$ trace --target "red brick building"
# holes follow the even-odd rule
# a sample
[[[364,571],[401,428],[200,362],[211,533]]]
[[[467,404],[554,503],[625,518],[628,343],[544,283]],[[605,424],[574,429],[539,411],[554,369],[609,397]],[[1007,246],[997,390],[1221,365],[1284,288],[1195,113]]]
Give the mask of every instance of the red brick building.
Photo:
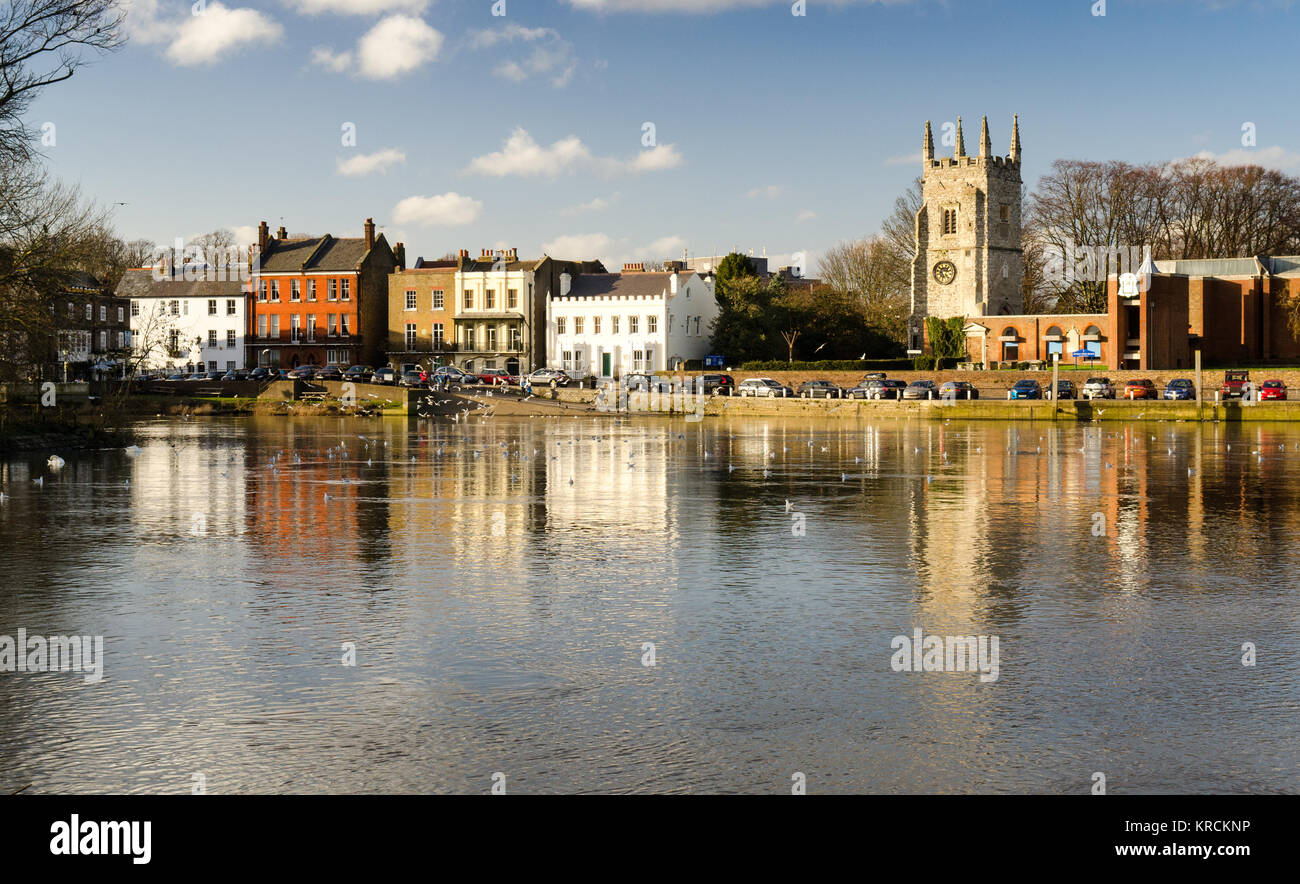
[[[290,368],[306,364],[319,365],[384,364],[388,319],[388,275],[405,262],[401,243],[391,249],[382,234],[376,235],[373,220],[367,218],[360,238],[325,236],[290,239],[282,226],[273,239],[264,220],[259,226],[258,243],[259,257],[251,277],[252,304],[247,364]]]
[[[1136,287],[1122,285],[1114,275],[1108,281],[1108,309],[1105,314],[980,316],[966,322],[968,361],[990,365],[1007,362],[1050,362],[1054,353],[1060,353],[1063,364],[1073,362],[1072,352],[1086,349],[1096,353],[1096,363],[1110,368],[1146,370],[1190,368],[1194,363],[1194,351],[1200,349],[1204,365],[1226,365],[1300,361],[1300,342],[1288,327],[1288,305],[1300,295],[1300,256],[1262,256],[1242,258],[1150,262],[1139,270]]]

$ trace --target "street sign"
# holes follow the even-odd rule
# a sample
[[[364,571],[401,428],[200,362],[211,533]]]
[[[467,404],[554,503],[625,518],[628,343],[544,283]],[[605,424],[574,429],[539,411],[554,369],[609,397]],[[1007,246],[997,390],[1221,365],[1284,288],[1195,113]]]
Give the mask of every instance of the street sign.
[[[724,355],[706,355],[704,358],[704,366],[707,368],[722,368],[725,364]]]

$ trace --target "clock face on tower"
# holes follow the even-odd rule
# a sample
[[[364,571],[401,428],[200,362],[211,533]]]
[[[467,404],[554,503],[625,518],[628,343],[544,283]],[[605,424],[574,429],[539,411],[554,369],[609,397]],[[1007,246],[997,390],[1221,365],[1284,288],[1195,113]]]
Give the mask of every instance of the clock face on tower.
[[[955,265],[950,261],[945,260],[937,263],[933,269],[933,275],[935,280],[943,285],[951,284],[955,279],[957,271]]]

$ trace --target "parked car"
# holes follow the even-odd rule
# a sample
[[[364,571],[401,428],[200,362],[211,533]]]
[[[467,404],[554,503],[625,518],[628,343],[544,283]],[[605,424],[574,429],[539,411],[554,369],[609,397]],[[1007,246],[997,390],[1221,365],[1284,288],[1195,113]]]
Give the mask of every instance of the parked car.
[[[911,382],[904,388],[901,398],[907,400],[930,400],[939,398],[939,387],[934,381],[926,379],[919,379]]]
[[[1008,390],[1007,397],[1010,400],[1019,400],[1023,399],[1030,400],[1043,398],[1043,391],[1040,383],[1036,380],[1024,379],[1018,381]]]
[[[273,369],[264,366],[260,366],[253,369],[249,374],[249,380],[258,381],[263,381],[274,380],[278,378],[278,373]]]
[[[886,379],[887,375],[885,372],[869,372],[864,375],[859,385],[859,386],[864,383],[875,380],[882,380]]]
[[[1245,370],[1226,370],[1220,396],[1225,399],[1242,397],[1243,389],[1249,382],[1249,372]]]
[[[243,369],[232,369],[224,373],[221,379],[224,381],[243,381],[250,379],[250,371]]]
[[[623,385],[627,391],[644,391],[671,392],[673,387],[672,379],[641,373],[635,373],[624,376]]]
[[[478,375],[479,379],[485,384],[498,386],[503,385],[512,385],[517,384],[519,380],[518,376],[511,375],[506,371],[498,369],[490,369],[483,372]]]
[[[940,398],[945,400],[952,399],[962,400],[969,399],[975,400],[979,399],[979,391],[968,382],[962,381],[948,381],[939,387]]]
[[[531,386],[568,387],[574,380],[564,371],[551,368],[540,368],[526,376]]]
[[[318,381],[340,381],[344,380],[343,372],[338,366],[328,365],[320,368],[314,375],[313,380]]]
[[[318,368],[313,365],[305,365],[289,370],[288,374],[288,378],[292,380],[312,380]]]
[[[1192,380],[1184,378],[1171,379],[1167,384],[1162,394],[1164,400],[1193,400],[1196,398],[1194,384]]]
[[[397,381],[397,375],[396,370],[391,367],[386,366],[378,369],[372,374],[372,383],[383,385],[395,385]]]
[[[183,373],[176,373],[167,376],[166,380],[171,381],[183,381],[187,379],[187,376]]]
[[[1159,395],[1151,379],[1133,379],[1126,382],[1123,393],[1123,398],[1131,400],[1142,399],[1158,399]]]
[[[1273,379],[1264,381],[1261,385],[1258,392],[1258,398],[1260,401],[1267,400],[1286,400],[1286,396],[1287,388],[1281,380]]]
[[[1084,399],[1114,399],[1116,394],[1109,378],[1101,377],[1088,378],[1081,393]]]
[[[802,398],[843,398],[844,391],[836,385],[827,380],[821,379],[814,379],[800,384],[796,391],[798,396]]]
[[[884,378],[878,379],[865,380],[856,387],[846,391],[847,398],[856,398],[877,400],[888,399],[899,399],[907,385],[904,381]]]
[[[732,376],[724,374],[705,374],[700,377],[703,393],[731,396],[734,392],[736,384]]]
[[[794,393],[792,389],[771,378],[750,378],[742,381],[736,388],[736,395],[743,397],[747,396],[754,397],[793,397]]]
[[[352,365],[342,372],[344,380],[356,383],[368,383],[373,379],[374,371],[370,366],[362,365]]]
[[[428,374],[418,369],[412,369],[403,372],[398,381],[398,386],[409,387],[420,387],[428,382]]]
[[[1054,398],[1058,400],[1069,399],[1073,400],[1078,398],[1078,390],[1073,382],[1068,379],[1059,379],[1057,382]]]

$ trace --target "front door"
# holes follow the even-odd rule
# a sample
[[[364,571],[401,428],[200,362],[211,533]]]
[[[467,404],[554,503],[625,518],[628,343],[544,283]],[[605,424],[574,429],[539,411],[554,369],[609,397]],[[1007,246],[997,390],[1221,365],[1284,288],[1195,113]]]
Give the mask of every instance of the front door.
[[[607,377],[612,376],[612,353],[602,353],[602,376]]]

